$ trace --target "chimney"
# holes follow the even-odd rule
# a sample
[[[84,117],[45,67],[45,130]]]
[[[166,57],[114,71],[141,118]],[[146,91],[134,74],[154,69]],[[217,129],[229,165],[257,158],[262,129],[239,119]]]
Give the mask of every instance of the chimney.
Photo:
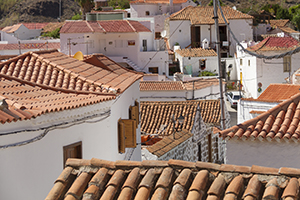
[[[170,12],[171,15],[173,12],[173,0],[169,0]]]

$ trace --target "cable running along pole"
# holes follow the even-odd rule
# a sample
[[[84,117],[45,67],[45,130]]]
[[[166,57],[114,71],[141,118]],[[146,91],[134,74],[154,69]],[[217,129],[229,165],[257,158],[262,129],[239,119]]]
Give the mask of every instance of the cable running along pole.
[[[221,118],[221,129],[224,130],[225,130],[225,114],[224,105],[223,88],[222,79],[221,75],[221,71],[220,46],[220,36],[219,31],[218,14],[218,10],[217,1],[220,1],[218,0],[213,0],[214,10],[214,17],[213,17],[215,21],[215,25],[216,37],[217,41],[216,42],[216,47],[218,63],[219,80],[220,94],[220,100]]]

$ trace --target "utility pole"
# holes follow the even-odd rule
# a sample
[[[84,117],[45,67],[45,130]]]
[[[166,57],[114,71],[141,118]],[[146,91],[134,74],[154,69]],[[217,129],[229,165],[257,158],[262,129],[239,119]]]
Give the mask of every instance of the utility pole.
[[[219,80],[220,94],[220,99],[221,117],[221,129],[224,130],[225,130],[225,114],[224,103],[223,90],[223,86],[221,74],[222,70],[221,71],[221,66],[220,49],[220,36],[219,31],[218,14],[218,2],[216,2],[220,0],[213,0],[214,10],[214,17],[213,17],[215,21],[215,25],[216,37],[217,41],[216,42],[216,47],[218,63]]]
[[[71,38],[68,38],[68,46],[69,52],[69,56],[71,56]]]

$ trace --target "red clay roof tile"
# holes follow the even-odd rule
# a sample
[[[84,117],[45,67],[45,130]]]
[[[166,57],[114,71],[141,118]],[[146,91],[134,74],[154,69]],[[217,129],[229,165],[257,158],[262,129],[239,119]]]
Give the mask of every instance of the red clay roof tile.
[[[76,196],[80,196],[83,187],[85,187],[84,192],[83,199],[89,199],[93,200],[98,199],[112,198],[119,199],[157,199],[161,197],[172,199],[191,199],[205,197],[209,199],[277,199],[294,198],[298,197],[299,189],[298,174],[280,174],[281,169],[268,169],[264,167],[254,166],[252,172],[241,172],[230,170],[226,172],[220,171],[216,168],[212,169],[209,163],[201,163],[201,169],[197,167],[195,162],[173,160],[169,161],[167,166],[155,165],[156,161],[149,161],[150,168],[144,174],[144,164],[137,167],[129,161],[126,170],[119,168],[116,162],[100,160],[94,158],[89,163],[95,162],[104,167],[98,167],[94,165],[86,166],[87,161],[69,162],[66,163],[76,163],[75,166],[69,165],[60,176],[54,184],[46,199],[52,199],[65,196],[68,191],[64,190],[67,183],[72,184],[70,191]],[[250,168],[246,166],[227,165],[228,170],[231,166],[234,170],[240,167],[245,168]],[[91,180],[85,188],[87,179]],[[102,189],[105,185],[105,193],[101,192]],[[219,172],[218,176],[214,176],[215,172]],[[111,171],[112,176],[106,172]],[[112,165],[106,165],[107,161]],[[77,165],[83,162],[83,166]],[[91,175],[92,179],[87,176]],[[100,178],[93,178],[96,176]]]
[[[106,20],[104,21],[67,21],[63,26],[60,31],[60,33],[88,33],[92,32],[107,33],[136,32],[151,32],[150,30],[139,22],[130,20]]]
[[[246,50],[258,52],[269,51],[283,51],[292,50],[300,46],[300,45],[299,41],[291,37],[287,36],[288,37],[270,37],[266,38],[262,41],[255,45],[248,48]]]

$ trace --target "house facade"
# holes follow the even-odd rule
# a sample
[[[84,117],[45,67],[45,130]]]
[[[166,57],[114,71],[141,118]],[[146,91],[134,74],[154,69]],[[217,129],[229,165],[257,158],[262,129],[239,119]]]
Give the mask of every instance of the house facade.
[[[40,36],[42,29],[43,28],[37,29],[30,29],[25,26],[26,25],[20,24],[15,24],[17,25],[9,26],[8,26],[2,29],[1,32],[4,32],[11,36],[12,36],[18,39],[19,40],[23,40],[34,39]],[[2,37],[1,35],[1,41],[9,39],[9,37],[4,38],[2,38],[3,36]],[[5,34],[4,36],[5,37]]]
[[[173,14],[167,19],[165,23],[166,35],[171,48],[177,43],[179,44],[182,49],[190,47],[193,48],[198,48],[202,46],[203,39],[204,40],[208,41],[209,47],[215,49],[216,36],[213,15],[213,6],[199,6],[195,7],[189,6],[184,8],[178,12]],[[250,41],[253,37],[253,33],[252,26],[253,17],[249,15],[242,13],[227,6],[223,6],[222,9],[225,16],[231,29],[239,41],[246,40]],[[221,47],[221,56],[224,57],[233,56],[235,52],[236,43],[231,37],[219,10],[219,24]]]
[[[60,31],[61,47],[61,52],[72,55],[79,51],[83,52],[85,54],[102,53],[119,63],[124,63],[138,71],[160,73],[158,74],[168,73],[168,63],[166,63],[168,56],[167,51],[161,51],[157,52],[154,46],[154,40],[153,33],[149,29],[139,22],[127,20],[109,20],[105,21],[67,21]]]
[[[91,158],[96,155],[101,158],[109,160],[141,160],[140,140],[140,132],[138,116],[139,92],[138,94],[139,80],[143,75],[124,68],[102,55],[89,57],[85,62],[76,60],[56,51],[43,51],[26,53],[2,63],[0,67],[1,104],[0,116],[2,124],[0,136],[1,137],[0,156],[5,162],[1,167],[1,199],[44,199],[47,194],[47,187],[51,185],[68,158]],[[14,185],[20,189],[12,196],[10,188]],[[11,178],[11,174],[20,179],[17,183]],[[18,170],[21,165],[23,170]]]
[[[274,107],[252,119],[246,121],[230,128],[219,132],[220,137],[226,140],[226,158],[225,164],[231,164],[242,165],[246,164],[251,165],[260,165],[267,167],[282,167],[280,166],[296,167],[300,164],[298,160],[294,158],[299,155],[299,147],[298,143],[299,139],[299,116],[300,112],[299,105],[300,95],[299,93],[280,103]]]
[[[286,79],[290,77],[299,67],[298,66],[299,52],[282,58],[269,60],[257,58],[242,51],[240,47],[237,47],[237,55],[236,59],[237,75],[243,86],[243,89],[247,97],[257,98],[271,83],[283,83],[287,82]],[[258,54],[269,56],[283,53],[294,49],[298,47],[300,43],[292,37],[268,37],[259,43],[250,45],[246,43],[242,43],[248,50]]]

